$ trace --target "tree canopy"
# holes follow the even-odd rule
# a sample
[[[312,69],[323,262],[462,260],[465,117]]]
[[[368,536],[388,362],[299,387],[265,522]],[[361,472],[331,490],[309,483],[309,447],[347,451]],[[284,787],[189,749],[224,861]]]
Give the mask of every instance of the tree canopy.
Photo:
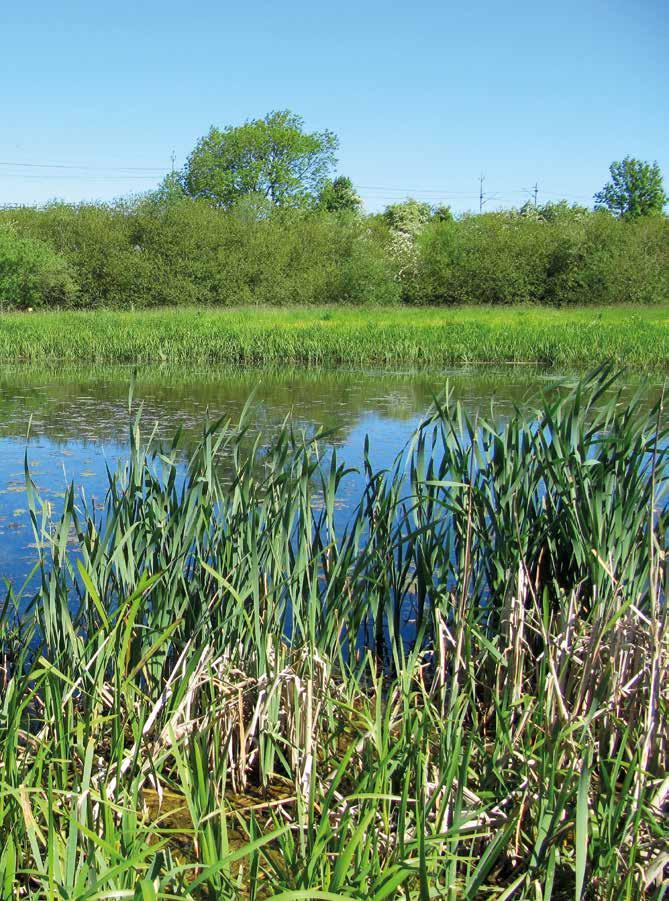
[[[362,200],[355,190],[351,179],[345,176],[339,176],[333,180],[326,181],[319,195],[319,207],[329,212],[359,212],[362,206]]]
[[[404,234],[415,237],[432,218],[433,214],[433,208],[429,203],[418,201],[411,197],[404,201],[389,205],[384,209],[383,217],[392,230]]]
[[[613,162],[610,167],[611,180],[594,197],[596,208],[607,209],[620,218],[637,218],[643,216],[661,214],[668,199],[664,191],[661,171],[657,163],[650,163],[637,160],[628,156],[621,161]]]
[[[200,140],[187,160],[182,177],[185,192],[190,196],[204,199],[218,207],[230,207],[242,198],[255,195],[279,206],[302,206],[315,202],[335,165],[335,153],[339,142],[331,131],[305,132],[302,118],[288,110],[271,112],[261,119],[250,120],[239,126],[229,126],[221,130],[212,126],[208,134]]]

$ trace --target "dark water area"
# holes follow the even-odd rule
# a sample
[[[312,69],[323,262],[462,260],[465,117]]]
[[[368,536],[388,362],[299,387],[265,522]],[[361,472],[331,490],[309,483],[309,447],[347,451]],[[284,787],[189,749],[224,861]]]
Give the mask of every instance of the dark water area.
[[[130,367],[96,368],[58,371],[18,366],[0,368],[0,577],[18,585],[30,570],[36,555],[36,542],[28,513],[24,460],[52,517],[59,517],[66,488],[71,482],[88,502],[102,505],[107,485],[107,468],[114,470],[127,455],[129,428],[140,408],[143,436],[170,440],[179,426],[183,431],[184,454],[197,443],[206,422],[223,416],[236,423],[250,395],[249,432],[269,444],[287,418],[298,428],[312,434],[319,427],[326,430],[325,448],[336,447],[339,459],[352,467],[361,466],[365,440],[369,436],[372,464],[378,468],[391,466],[434,401],[449,386],[454,397],[473,415],[504,417],[515,405],[530,409],[540,402],[542,392],[551,392],[562,379],[532,367],[421,372],[400,371],[221,369],[197,370],[151,367],[135,370]],[[663,391],[661,377],[644,385],[645,396],[651,405]],[[342,502],[358,500],[356,477],[350,478]],[[128,408],[132,389],[132,413]]]

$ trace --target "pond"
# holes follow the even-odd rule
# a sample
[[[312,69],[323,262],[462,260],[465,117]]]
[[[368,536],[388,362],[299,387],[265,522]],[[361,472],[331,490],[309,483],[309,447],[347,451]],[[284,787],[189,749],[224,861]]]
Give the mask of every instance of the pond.
[[[534,367],[484,368],[426,372],[399,371],[222,369],[199,370],[150,367],[134,370],[129,367],[95,368],[59,371],[15,366],[0,368],[0,577],[17,583],[25,577],[35,559],[35,541],[27,509],[24,466],[25,458],[42,497],[50,503],[53,516],[60,514],[65,489],[72,481],[92,500],[103,500],[107,482],[107,467],[114,469],[127,453],[129,425],[141,406],[142,429],[147,438],[155,428],[157,436],[171,438],[179,425],[184,429],[184,448],[195,445],[207,420],[225,416],[235,422],[252,392],[251,431],[260,432],[268,443],[287,417],[309,433],[320,427],[328,431],[324,444],[337,447],[339,458],[354,468],[361,464],[365,439],[369,436],[374,467],[390,466],[434,400],[448,386],[469,411],[488,416],[492,402],[499,413],[537,402],[542,391],[550,391],[559,379]],[[647,402],[652,403],[662,391],[661,378],[647,385]],[[128,414],[131,385],[133,413]],[[355,495],[354,479],[350,491]]]

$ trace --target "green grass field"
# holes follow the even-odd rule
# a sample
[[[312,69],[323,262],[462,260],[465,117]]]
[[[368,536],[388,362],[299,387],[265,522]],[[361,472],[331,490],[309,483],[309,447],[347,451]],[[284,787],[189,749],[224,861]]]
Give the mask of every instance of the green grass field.
[[[470,363],[536,363],[563,368],[591,367],[608,360],[635,369],[666,370],[669,366],[669,305],[648,307],[538,308],[533,307],[403,308],[322,308],[168,309],[152,311],[38,312],[0,316],[0,362],[50,361],[214,363],[397,364],[436,366]]]

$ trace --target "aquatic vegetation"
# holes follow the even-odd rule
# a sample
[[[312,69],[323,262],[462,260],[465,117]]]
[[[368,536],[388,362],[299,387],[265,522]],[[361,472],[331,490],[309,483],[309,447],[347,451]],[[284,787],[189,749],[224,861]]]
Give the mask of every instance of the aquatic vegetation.
[[[184,469],[177,443],[149,452],[134,421],[128,465],[111,473],[103,512],[96,512],[70,488],[62,517],[54,523],[43,509],[27,468],[28,503],[39,552],[32,587],[9,595],[0,621],[2,700],[0,715],[0,882],[5,892],[44,897],[338,898],[519,897],[654,897],[666,869],[669,738],[669,645],[665,586],[669,426],[660,403],[650,412],[637,399],[603,398],[616,381],[604,371],[503,420],[471,419],[445,396],[389,471],[374,471],[367,451],[360,464],[365,486],[344,525],[336,510],[350,474],[332,453],[286,427],[269,448],[248,440],[245,415],[239,425],[213,423]]]
[[[563,369],[586,368],[609,362],[636,369],[666,371],[669,364],[669,317],[666,306],[556,309],[536,307],[378,308],[312,308],[300,307],[215,310],[195,309],[170,309],[155,311],[46,312],[0,316],[0,362],[29,361],[33,363],[56,362],[210,364],[406,365],[428,367],[468,364],[536,363]]]

